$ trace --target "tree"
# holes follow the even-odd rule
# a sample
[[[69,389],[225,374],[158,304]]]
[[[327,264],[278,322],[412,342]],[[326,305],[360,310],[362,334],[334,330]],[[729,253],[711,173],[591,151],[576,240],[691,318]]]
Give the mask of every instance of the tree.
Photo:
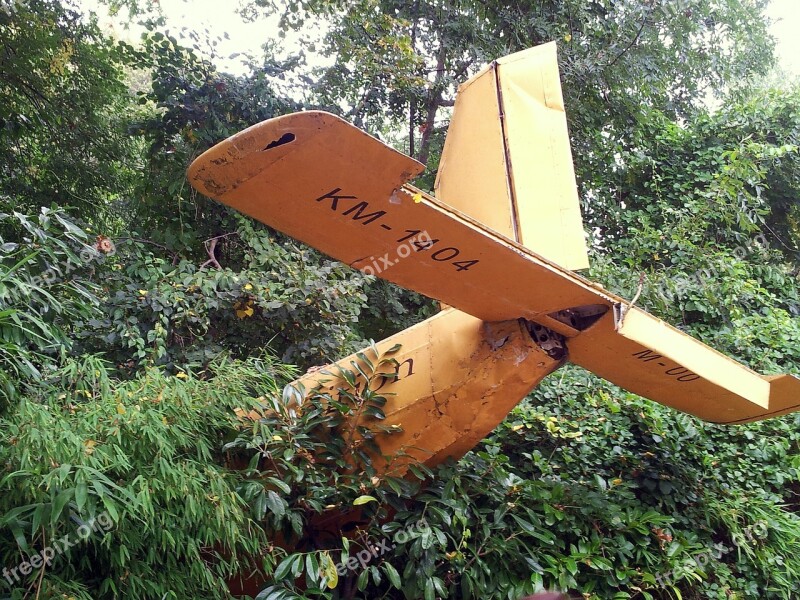
[[[639,272],[648,274],[640,302],[669,321],[680,325],[716,346],[759,369],[775,372],[796,368],[800,361],[794,340],[798,335],[800,304],[797,292],[798,263],[796,218],[800,156],[797,144],[797,118],[791,107],[797,104],[797,90],[764,89],[711,115],[699,115],[690,122],[678,125],[657,112],[639,126],[642,139],[618,157],[614,175],[603,180],[619,201],[598,223],[598,249],[594,254],[594,273],[609,287],[631,295],[635,293]]]
[[[445,121],[441,108],[451,106],[456,87],[486,62],[518,50],[553,40],[559,41],[566,102],[579,174],[585,176],[609,160],[619,145],[630,141],[638,119],[648,107],[665,110],[670,116],[685,116],[696,110],[706,90],[739,90],[746,87],[748,78],[770,65],[771,48],[761,1],[744,3],[739,0],[707,0],[670,2],[629,0],[580,2],[571,0],[505,3],[424,1],[290,2],[283,4],[255,0],[254,5],[282,13],[281,23],[285,29],[299,29],[314,19],[324,19],[331,25],[324,39],[325,53],[336,57],[335,65],[322,71],[317,90],[322,105],[345,105],[345,114],[357,124],[368,124],[378,131],[386,122],[396,126],[405,120],[409,152],[435,171],[436,161],[430,161],[432,137]]]
[[[314,96],[285,95],[279,78],[303,64],[264,56],[263,69],[245,78],[222,73],[151,20],[141,44],[119,45],[56,1],[36,0],[0,17],[3,57],[1,160],[0,274],[0,557],[13,568],[85,523],[107,523],[74,552],[10,585],[12,597],[228,597],[224,579],[256,569],[263,575],[261,598],[516,598],[543,587],[567,589],[591,598],[793,598],[799,580],[798,416],[733,428],[712,426],[633,396],[572,367],[549,379],[467,458],[432,471],[414,465],[407,480],[377,475],[369,457],[351,468],[361,446],[336,430],[347,413],[374,415],[394,400],[371,394],[353,372],[337,398],[315,394],[298,412],[293,395],[278,390],[295,372],[262,355],[266,347],[303,366],[339,356],[369,332],[380,334],[418,318],[432,304],[375,282],[187,190],[185,165],[214,142],[260,120],[313,104],[341,111],[385,137],[403,141],[434,166],[456,84],[485,61],[536,42],[558,39],[585,212],[594,235],[592,277],[631,297],[645,272],[639,303],[758,369],[798,371],[800,340],[797,275],[798,217],[797,90],[763,90],[748,98],[749,75],[770,63],[761,3],[728,0],[477,3],[310,2],[285,4],[287,29],[321,15],[332,24],[324,48],[338,60],[318,75]],[[726,94],[725,109],[711,114],[700,101],[709,85]],[[363,422],[365,436],[384,435],[377,417]],[[127,94],[125,74],[134,72],[141,95]],[[71,210],[39,209],[54,200]],[[138,10],[137,0],[110,3]]]
[[[108,228],[113,220],[110,208],[129,188],[136,163],[136,145],[127,135],[125,118],[131,106],[124,80],[123,59],[114,43],[103,36],[94,21],[85,21],[80,13],[56,0],[33,0],[15,3],[9,11],[0,11],[0,124],[0,194],[13,195],[18,208],[37,213],[40,206],[58,205],[78,207],[91,220]]]

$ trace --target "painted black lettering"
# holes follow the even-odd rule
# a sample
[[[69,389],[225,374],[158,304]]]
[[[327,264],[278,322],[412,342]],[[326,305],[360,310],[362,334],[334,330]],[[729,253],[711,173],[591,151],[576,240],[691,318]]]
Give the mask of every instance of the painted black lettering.
[[[632,356],[636,357],[645,362],[648,362],[662,358],[662,355],[657,354],[653,353],[649,350],[644,350],[633,354]]]
[[[386,375],[381,375],[379,384],[375,390],[376,392],[380,390],[388,383],[394,382],[413,375],[414,361],[411,357],[400,363],[399,363],[395,369],[394,376],[390,377]],[[401,370],[404,365],[408,365],[407,371],[405,375],[401,375]]]
[[[479,260],[471,260],[467,261],[456,261],[451,264],[457,267],[457,271],[467,270],[468,269],[476,264],[478,264]]]
[[[458,256],[460,252],[458,249],[452,247],[448,247],[437,251],[432,254],[431,257],[434,261],[442,262],[450,260]]]
[[[382,210],[362,215],[363,211],[369,206],[367,202],[362,201],[342,213],[343,215],[347,216],[354,212],[355,212],[352,218],[355,221],[363,221],[362,225],[366,225],[382,217],[387,212]]]
[[[396,372],[397,374],[397,379],[400,379],[404,376],[401,376],[401,369],[404,365],[408,364],[408,369],[406,375],[403,377],[411,377],[414,373],[413,369],[414,367],[414,361],[412,358],[408,358],[397,366]]]
[[[677,378],[677,381],[684,382],[688,382],[695,381],[701,378],[700,377],[700,376],[690,372],[690,373],[681,376]]]
[[[394,381],[395,379],[382,374],[379,379],[380,383],[379,384],[373,391],[377,392],[381,390],[389,381]]]
[[[690,371],[689,370],[682,367],[677,367],[664,371],[668,375],[675,376],[684,375],[690,373]]]
[[[439,241],[439,239],[425,239],[418,241],[411,241],[412,245],[416,247],[418,251],[423,251],[428,249]]]
[[[357,196],[343,195],[337,195],[341,190],[341,188],[335,188],[335,189],[320,197],[316,199],[316,202],[321,202],[324,200],[331,200],[331,209],[335,211],[338,209],[338,201],[344,199],[357,199]]]
[[[398,244],[405,241],[416,236],[421,233],[421,230],[405,230],[405,231],[408,235],[404,236],[397,240]]]

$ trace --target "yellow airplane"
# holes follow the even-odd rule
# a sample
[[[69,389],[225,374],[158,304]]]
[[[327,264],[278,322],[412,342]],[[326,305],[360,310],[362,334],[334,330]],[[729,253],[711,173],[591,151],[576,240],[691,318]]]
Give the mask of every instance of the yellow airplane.
[[[714,423],[735,424],[786,414],[800,408],[800,379],[790,375],[762,376],[573,272],[588,264],[554,43],[510,55],[490,64],[459,88],[435,186],[435,197],[408,184],[425,167],[332,114],[311,110],[279,117],[252,126],[210,149],[192,163],[187,174],[194,188],[351,266],[439,300],[452,307],[377,344],[382,353],[398,344],[394,378],[378,378],[378,386],[392,394],[381,425],[402,427],[402,434],[383,437],[378,443],[384,456],[403,454],[430,465],[462,456],[485,436],[545,377],[569,360],[634,393]],[[318,372],[299,379],[305,390],[320,384],[332,389],[343,382]],[[345,368],[361,361],[355,354],[336,363]]]

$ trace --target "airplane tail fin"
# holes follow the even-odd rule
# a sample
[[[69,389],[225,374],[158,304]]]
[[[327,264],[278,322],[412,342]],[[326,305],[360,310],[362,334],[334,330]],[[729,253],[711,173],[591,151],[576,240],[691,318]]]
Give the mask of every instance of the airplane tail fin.
[[[486,67],[459,88],[435,184],[436,197],[485,225],[565,268],[573,270],[589,267],[558,69],[555,43],[549,43],[501,58]]]

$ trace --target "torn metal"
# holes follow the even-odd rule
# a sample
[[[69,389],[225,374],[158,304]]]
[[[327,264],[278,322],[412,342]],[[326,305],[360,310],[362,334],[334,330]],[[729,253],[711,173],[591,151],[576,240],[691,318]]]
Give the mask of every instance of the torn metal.
[[[376,457],[373,464],[379,472],[403,473],[409,461],[417,460],[431,466],[450,458],[457,459],[488,435],[525,396],[547,375],[563,364],[563,360],[552,356],[532,339],[525,324],[518,320],[489,323],[454,309],[447,309],[425,321],[378,343],[378,351],[383,352],[400,343],[400,350],[391,356],[396,360],[393,377],[375,376],[371,387],[387,397],[384,420],[364,417],[363,425],[397,426],[402,432],[377,436],[377,441],[386,459]],[[320,385],[320,391],[334,393],[347,382],[333,374],[338,372],[334,366],[308,374],[296,381],[308,391]],[[335,363],[339,367],[353,371],[352,362],[361,362],[355,354]]]

